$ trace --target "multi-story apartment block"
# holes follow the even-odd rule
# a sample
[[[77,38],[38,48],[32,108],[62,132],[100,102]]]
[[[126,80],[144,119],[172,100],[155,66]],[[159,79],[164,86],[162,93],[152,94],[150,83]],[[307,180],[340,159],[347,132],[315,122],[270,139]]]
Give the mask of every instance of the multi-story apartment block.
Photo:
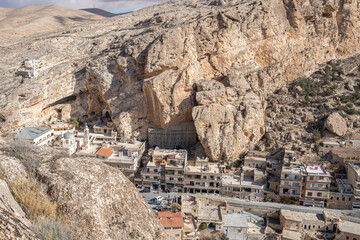
[[[303,181],[304,167],[299,167],[295,168],[291,167],[288,165],[283,165],[281,173],[280,184],[280,189],[279,194],[280,198],[285,200],[289,200],[294,199],[298,204],[301,197],[301,192],[303,184],[302,181]]]
[[[192,164],[188,164],[185,169],[184,192],[189,193],[214,193],[219,194],[221,191],[221,187],[223,168],[219,164],[215,163],[209,163],[207,158],[205,159],[198,159]]]
[[[354,199],[352,204],[352,208],[360,208],[360,163],[358,162],[347,163],[347,177],[349,181],[352,186],[354,194]]]
[[[104,163],[114,167],[119,168],[128,178],[132,175],[138,170],[139,164],[141,157],[145,150],[145,142],[142,142],[134,140],[123,140],[119,142],[114,142],[110,145],[109,143],[104,144],[96,153],[96,157],[101,159]]]
[[[305,206],[309,206],[326,207],[328,202],[329,196],[330,191],[329,190],[331,181],[331,177],[330,173],[326,171],[323,167],[319,165],[309,164],[304,164],[304,171],[303,184],[304,188],[303,192],[303,196],[300,203],[301,203]]]
[[[187,150],[175,150],[161,149],[157,149],[152,152],[152,159],[148,162],[146,166],[142,172],[143,185],[152,189],[156,190],[160,188],[164,190],[165,189],[170,189],[173,191],[177,191],[181,192],[183,188],[184,174],[184,168],[187,162]]]

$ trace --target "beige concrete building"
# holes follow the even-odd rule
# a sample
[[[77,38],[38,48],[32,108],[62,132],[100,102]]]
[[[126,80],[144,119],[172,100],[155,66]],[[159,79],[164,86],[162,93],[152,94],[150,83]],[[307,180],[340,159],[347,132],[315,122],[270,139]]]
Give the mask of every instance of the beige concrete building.
[[[347,221],[346,221],[339,223],[336,233],[335,238],[337,240],[360,240],[360,224]]]
[[[139,166],[139,162],[141,157],[145,150],[145,142],[142,142],[134,140],[123,140],[119,142],[104,143],[101,147],[96,153],[96,157],[102,160],[104,163],[117,168],[121,170],[127,177],[131,177],[137,170]]]
[[[221,190],[222,177],[223,169],[219,164],[215,163],[209,163],[207,158],[205,159],[198,159],[194,162],[188,163],[185,169],[184,186],[184,193],[211,193],[220,194]]]
[[[300,202],[302,186],[303,186],[302,181],[303,180],[304,168],[302,167],[293,168],[287,165],[283,165],[281,173],[280,184],[280,189],[279,194],[280,198],[286,201],[290,201],[292,200],[299,204]]]
[[[285,230],[297,232],[315,231],[322,231],[332,233],[334,233],[338,225],[342,220],[340,216],[336,214],[324,211],[323,214],[310,213],[304,212],[296,212],[288,210],[280,209],[280,223],[283,228],[283,232]]]
[[[337,177],[335,179],[337,188],[335,190],[330,191],[330,196],[328,200],[328,206],[329,208],[338,209],[351,209],[353,204],[354,198],[354,192],[349,180],[347,178],[339,176],[335,176]]]
[[[117,132],[112,121],[109,121],[105,124],[94,125],[93,128],[95,134],[106,134],[113,135],[117,136]]]
[[[187,150],[180,150],[160,149],[156,149],[150,153],[153,156],[141,173],[142,174],[143,186],[156,190],[160,188],[164,190],[165,189],[170,189],[177,192],[182,192],[183,188],[184,180],[184,169],[187,163]]]
[[[349,181],[352,186],[354,193],[354,199],[352,204],[352,208],[360,208],[360,163],[358,162],[349,162],[347,165],[347,177]]]
[[[250,151],[245,157],[244,162],[244,166],[249,167],[257,168],[261,168],[265,169],[266,167],[266,157],[268,153],[267,152],[255,151]]]

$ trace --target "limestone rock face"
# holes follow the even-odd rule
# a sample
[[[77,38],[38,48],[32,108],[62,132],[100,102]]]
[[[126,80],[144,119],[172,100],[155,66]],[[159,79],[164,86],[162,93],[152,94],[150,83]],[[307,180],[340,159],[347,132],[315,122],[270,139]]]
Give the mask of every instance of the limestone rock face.
[[[221,87],[215,84],[209,84],[207,88],[197,87],[200,91],[196,93],[196,100],[197,106],[193,108],[193,118],[198,135],[207,155],[213,160],[219,160],[224,152],[230,160],[238,159],[239,155],[243,153],[258,141],[265,134],[265,112],[266,104],[262,99],[261,93],[253,91],[245,79],[241,76],[237,70],[233,70],[228,73],[228,78],[224,81],[228,87]],[[209,87],[213,86],[213,90]]]
[[[324,128],[333,133],[339,136],[344,136],[347,132],[348,129],[347,126],[345,119],[337,112],[333,113],[326,119],[326,120],[324,124]]]
[[[233,0],[229,1],[185,0],[176,0],[128,14],[35,38],[30,37],[19,43],[10,43],[0,50],[0,127],[3,132],[27,125],[46,124],[51,121],[73,117],[79,117],[86,121],[91,121],[108,111],[121,134],[146,139],[148,126],[167,128],[194,120],[200,140],[210,157],[214,160],[225,151],[233,159],[237,158],[237,154],[247,150],[261,137],[262,113],[261,92],[275,90],[304,75],[308,75],[321,64],[337,58],[344,58],[360,52],[360,11],[358,1],[263,0],[255,1]],[[39,77],[32,79],[23,79],[14,75],[23,59],[39,59]],[[215,110],[226,115],[212,119]],[[239,77],[228,77],[234,71]],[[216,136],[209,140],[210,131]],[[234,151],[227,150],[234,147]]]
[[[141,196],[130,181],[118,170],[112,167],[106,165],[95,159],[86,159],[67,158],[57,160],[56,163],[48,164],[44,164],[39,170],[40,178],[48,187],[48,192],[52,198],[57,200],[60,204],[60,208],[63,214],[69,219],[71,226],[74,226],[75,235],[75,239],[158,239],[167,239],[162,226],[154,214],[148,207]]]
[[[0,179],[0,239],[7,240],[13,239],[26,240],[31,239],[29,240],[34,240],[38,239],[33,232],[29,228],[31,224],[30,221],[25,218],[25,214],[20,207],[13,197],[5,181]]]

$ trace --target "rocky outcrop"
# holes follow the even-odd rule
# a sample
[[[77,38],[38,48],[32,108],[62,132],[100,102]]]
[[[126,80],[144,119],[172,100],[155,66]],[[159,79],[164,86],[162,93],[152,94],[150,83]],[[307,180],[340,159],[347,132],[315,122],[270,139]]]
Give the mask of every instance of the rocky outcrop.
[[[106,165],[95,159],[86,159],[66,158],[44,164],[39,170],[39,176],[43,183],[47,186],[49,195],[59,203],[60,210],[68,220],[73,229],[76,239],[167,239],[162,226],[133,185],[120,171],[112,167]]]
[[[274,91],[302,76],[310,74],[320,64],[336,58],[345,58],[360,51],[360,9],[357,1],[261,0],[256,2],[235,0],[228,1],[178,0],[99,22],[73,28],[69,31],[59,32],[13,44],[0,50],[1,59],[0,64],[0,128],[4,131],[31,124],[37,125],[58,119],[77,117],[89,122],[99,117],[105,112],[109,112],[120,133],[146,139],[148,126],[167,128],[194,120],[200,140],[209,156],[215,161],[224,150],[234,160],[238,154],[249,149],[265,132],[263,128],[261,91]],[[39,77],[32,79],[15,78],[15,72],[23,59],[39,59]],[[220,82],[224,87],[201,91],[194,87],[201,81]],[[246,82],[249,92],[239,92],[240,85]],[[231,78],[227,74],[235,70],[239,77]],[[224,115],[214,118],[214,110]],[[210,132],[217,136],[209,140]]]
[[[196,93],[196,100],[197,106],[193,108],[193,117],[198,135],[207,155],[214,160],[219,160],[224,153],[230,159],[236,159],[259,140],[265,132],[265,117],[264,113],[266,105],[259,93],[253,91],[247,81],[240,75],[238,71],[233,71],[229,73],[225,83],[228,87],[222,86],[216,81],[201,82],[196,89],[201,90]]]
[[[34,240],[39,239],[35,235],[30,229],[31,224],[30,221],[25,218],[25,214],[20,207],[13,197],[5,181],[0,179],[0,239],[7,240],[15,239],[24,240]]]
[[[324,128],[333,133],[339,136],[345,136],[345,133],[346,135],[348,129],[347,126],[345,119],[337,112],[333,113],[326,119],[326,120],[324,124]]]

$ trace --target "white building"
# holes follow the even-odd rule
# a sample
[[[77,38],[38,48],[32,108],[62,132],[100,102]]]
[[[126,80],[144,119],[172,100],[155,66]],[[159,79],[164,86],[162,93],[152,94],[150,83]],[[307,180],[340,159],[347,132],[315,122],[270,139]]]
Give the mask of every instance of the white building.
[[[26,127],[21,129],[14,139],[17,141],[26,141],[32,143],[30,144],[39,145],[48,145],[54,138],[54,129],[45,127]]]

